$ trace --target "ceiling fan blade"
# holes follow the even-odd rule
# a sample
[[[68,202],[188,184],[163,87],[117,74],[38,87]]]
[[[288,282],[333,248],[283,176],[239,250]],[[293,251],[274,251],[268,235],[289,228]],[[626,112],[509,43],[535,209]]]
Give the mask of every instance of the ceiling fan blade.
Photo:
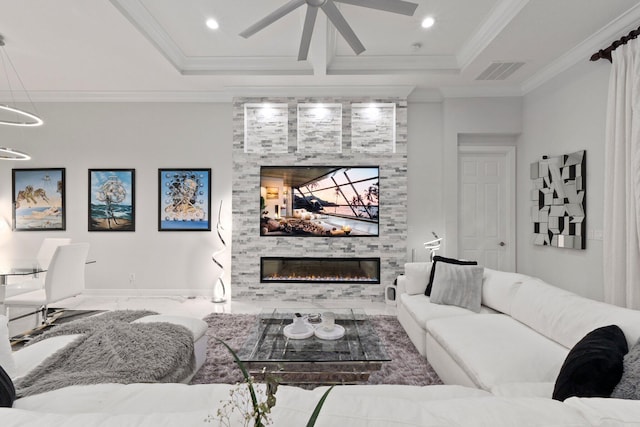
[[[337,2],[348,4],[395,13],[409,16],[413,16],[418,4],[401,0],[333,0]]]
[[[247,38],[254,34],[263,29],[274,22],[283,17],[292,11],[306,3],[306,0],[290,0],[290,1],[262,19],[240,33],[239,35],[245,38]]]
[[[351,47],[356,54],[357,55],[365,51],[364,47],[332,0],[327,0],[321,7],[324,12],[332,23]]]
[[[318,11],[318,7],[308,6],[307,9],[306,14],[298,57],[298,61],[305,60],[307,59],[309,49],[314,26],[316,19]]]

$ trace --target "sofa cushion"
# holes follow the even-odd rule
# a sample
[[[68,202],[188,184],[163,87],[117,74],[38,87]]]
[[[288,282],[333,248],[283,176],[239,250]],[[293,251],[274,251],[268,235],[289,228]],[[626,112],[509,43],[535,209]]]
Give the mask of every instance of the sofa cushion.
[[[574,347],[576,343],[591,331],[599,327],[615,324],[619,326],[625,334],[630,349],[640,337],[640,311],[623,308],[588,299],[548,284],[537,278],[527,277],[516,292],[511,308],[511,316],[569,349]]]
[[[0,407],[12,407],[13,403],[16,399],[16,395],[15,388],[11,379],[5,370],[0,365]]]
[[[501,314],[478,314],[471,316],[461,316],[436,319],[427,321],[427,331],[480,389],[490,390],[496,385],[515,382],[554,382],[569,350],[543,336],[508,316]],[[431,348],[427,346],[427,357]]]
[[[550,399],[552,397],[554,386],[554,382],[534,382],[518,383],[515,382],[509,383],[500,384],[491,388],[490,393],[496,396],[509,397],[538,397]]]
[[[8,319],[5,315],[0,315],[0,365],[11,377],[15,371],[15,364],[10,343],[10,340],[8,326]]]
[[[640,342],[639,340],[624,357],[623,364],[623,371],[621,379],[615,387],[611,395],[612,398],[627,399],[640,400]]]
[[[429,280],[432,263],[428,262],[414,262],[410,263],[405,263],[405,277],[406,275],[405,289],[406,293],[413,295],[420,294],[424,295]]]
[[[467,309],[451,305],[434,304],[430,302],[430,298],[423,295],[416,295],[400,294],[400,302],[406,309],[409,313],[422,328],[426,328],[427,321],[434,319],[446,317],[473,315],[475,313]],[[481,313],[493,313],[493,311],[485,307],[481,307]]]
[[[434,256],[433,261],[431,268],[429,280],[427,287],[425,291],[425,295],[430,296],[435,273],[437,268],[437,263],[448,263],[460,265],[477,265],[477,261],[469,261],[461,260],[439,256]]]
[[[574,408],[580,412],[585,419],[585,425],[592,426],[607,427],[640,426],[640,405],[634,401],[618,399],[600,398],[587,398],[571,397],[563,402],[563,406]]]
[[[562,401],[571,396],[584,397],[609,397],[622,375],[624,355],[628,352],[627,343],[624,334],[620,328],[614,325],[604,326],[589,333],[574,346],[567,356],[562,366],[554,387],[553,399]]]
[[[482,304],[500,312],[511,315],[511,305],[515,295],[521,285],[527,276],[517,273],[500,271],[491,269],[485,267],[483,276],[482,297]]]
[[[448,263],[440,263],[434,276],[430,299],[432,303],[441,304],[452,305],[468,309],[476,313],[480,312],[482,291],[483,272],[483,268],[476,265],[459,265]]]

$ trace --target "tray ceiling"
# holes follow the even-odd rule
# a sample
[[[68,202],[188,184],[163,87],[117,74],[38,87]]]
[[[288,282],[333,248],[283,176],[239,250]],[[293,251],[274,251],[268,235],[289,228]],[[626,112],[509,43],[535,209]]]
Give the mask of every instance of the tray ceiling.
[[[6,49],[31,96],[36,100],[226,101],[235,96],[361,95],[402,96],[431,99],[452,96],[520,96],[579,61],[587,61],[590,54],[638,26],[640,11],[639,0],[412,0],[420,5],[412,18],[344,4],[338,6],[367,50],[356,56],[322,13],[318,13],[307,61],[296,60],[306,8],[299,8],[246,40],[237,34],[282,5],[288,0],[192,0],[184,3],[171,0],[58,0],[54,2],[1,0],[0,32],[7,41]],[[502,80],[477,80],[482,73],[495,62],[523,63]],[[429,14],[437,20],[433,28],[421,29],[420,21]],[[205,20],[213,16],[221,26],[215,32],[205,27]],[[8,98],[8,87],[4,76],[0,76],[0,98]]]

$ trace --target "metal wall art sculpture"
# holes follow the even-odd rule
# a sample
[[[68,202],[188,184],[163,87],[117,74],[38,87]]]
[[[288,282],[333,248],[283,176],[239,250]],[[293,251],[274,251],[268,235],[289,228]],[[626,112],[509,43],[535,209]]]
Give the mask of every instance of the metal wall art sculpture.
[[[586,245],[586,150],[556,157],[543,156],[541,160],[531,164],[531,177],[533,185],[531,196],[533,201],[532,212],[532,219],[534,231],[534,243],[538,245],[546,245],[565,248],[585,249]]]

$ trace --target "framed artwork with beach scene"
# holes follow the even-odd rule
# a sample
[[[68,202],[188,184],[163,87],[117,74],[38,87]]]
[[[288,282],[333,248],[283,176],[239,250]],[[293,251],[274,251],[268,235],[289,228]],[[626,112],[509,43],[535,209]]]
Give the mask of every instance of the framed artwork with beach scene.
[[[159,192],[158,231],[211,231],[210,217],[211,207],[211,169],[159,169],[159,182],[158,186]]]
[[[89,185],[88,231],[135,231],[135,169],[90,169],[88,173]]]
[[[12,169],[13,230],[21,231],[66,230],[65,193],[65,168],[60,168],[41,169]]]

